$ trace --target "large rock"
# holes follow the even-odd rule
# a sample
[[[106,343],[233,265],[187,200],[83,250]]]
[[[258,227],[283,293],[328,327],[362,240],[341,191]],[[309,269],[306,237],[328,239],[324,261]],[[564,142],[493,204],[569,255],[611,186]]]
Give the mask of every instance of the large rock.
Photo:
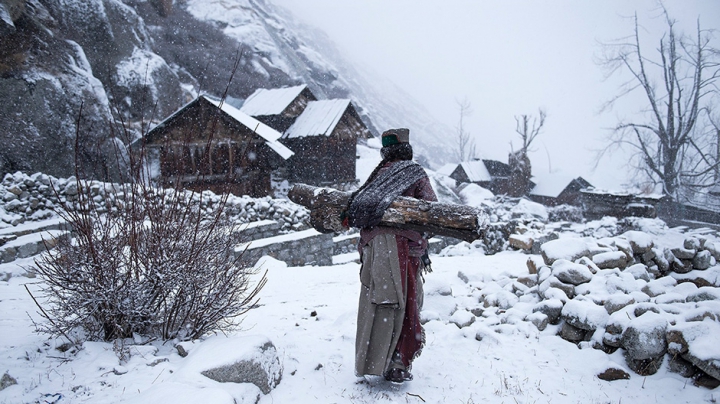
[[[3,375],[0,379],[0,391],[4,390],[6,388],[17,384],[17,380],[11,376],[10,375],[10,374],[6,372]]]
[[[251,383],[256,385],[264,394],[268,394],[281,381],[283,369],[275,347],[271,341],[265,337],[256,336],[254,337],[235,337],[231,338],[217,337],[207,340],[199,347],[192,350],[184,367],[183,371],[196,371],[209,378],[221,383]]]
[[[671,249],[671,251],[676,258],[681,259],[693,259],[695,255],[698,252],[694,249],[690,249],[684,248],[677,247],[679,248],[675,248]]]
[[[603,305],[606,310],[608,314],[612,314],[618,311],[631,304],[635,304],[635,300],[633,297],[626,294],[617,293],[612,295],[606,299]]]
[[[697,253],[695,257],[693,258],[692,263],[694,268],[699,270],[703,270],[708,269],[711,265],[712,256],[710,252],[706,250]]]
[[[627,231],[620,236],[624,238],[629,242],[632,249],[634,255],[641,255],[646,253],[654,247],[654,243],[651,235],[644,232],[638,231]]]
[[[550,276],[538,286],[538,292],[540,296],[547,299],[551,298],[548,292],[552,288],[561,290],[566,295],[568,299],[572,299],[575,295],[575,290],[573,285],[565,283],[560,280],[554,276]]]
[[[627,265],[627,257],[625,253],[621,251],[611,251],[609,252],[599,253],[592,257],[592,261],[601,269],[617,268],[624,269]]]
[[[550,299],[537,303],[532,310],[534,314],[538,312],[546,315],[550,324],[558,324],[560,319],[563,307],[563,301],[556,299]]]
[[[0,3],[0,37],[11,34],[16,32],[16,28],[14,22],[17,21],[25,10],[25,0],[2,0]]]
[[[683,283],[690,282],[696,285],[698,288],[711,286],[714,287],[720,287],[720,266],[715,266],[705,270],[697,270],[691,271],[685,274],[673,274],[673,278],[679,283]]]
[[[667,332],[668,352],[672,355],[679,355],[715,379],[720,380],[720,346],[718,343],[718,335],[720,335],[720,324],[714,321],[707,320],[699,322],[695,322],[681,323],[670,327]]]
[[[564,259],[570,261],[574,261],[584,256],[591,257],[598,253],[610,251],[610,249],[599,247],[594,239],[590,238],[562,238],[544,243],[541,248],[542,255],[544,260],[547,265],[551,265],[559,259]]]
[[[608,314],[604,307],[597,305],[591,301],[575,300],[571,300],[565,304],[562,310],[561,317],[568,323],[575,327],[588,331],[592,331],[605,326],[609,318]]]
[[[556,278],[562,282],[577,286],[578,285],[589,282],[592,278],[593,274],[587,266],[568,261],[564,259],[557,259],[552,265],[552,273]]]
[[[657,358],[665,354],[667,350],[667,346],[666,335],[668,326],[667,321],[663,316],[652,312],[647,312],[629,322],[622,335],[621,342],[621,346],[626,349],[628,357],[633,360],[644,360]]]

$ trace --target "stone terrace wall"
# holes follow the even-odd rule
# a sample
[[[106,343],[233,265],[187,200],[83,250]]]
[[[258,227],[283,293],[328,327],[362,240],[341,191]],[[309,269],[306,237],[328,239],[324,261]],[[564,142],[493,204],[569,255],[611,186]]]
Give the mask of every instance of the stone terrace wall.
[[[17,225],[29,221],[43,220],[57,216],[54,210],[61,204],[77,202],[78,198],[78,189],[74,176],[66,179],[57,178],[40,173],[29,175],[18,172],[5,176],[0,184],[0,228]],[[302,230],[306,228],[305,221],[309,212],[303,207],[286,200],[267,197],[263,198],[251,198],[247,196],[236,196],[230,195],[225,208],[226,215],[243,223],[265,220],[273,220],[280,224],[280,231]],[[89,188],[93,201],[100,212],[108,208],[112,209],[122,203],[125,197],[122,185],[95,181],[89,181],[83,184]],[[220,201],[220,197],[210,192],[203,192],[202,195],[194,194],[195,200],[200,200],[203,208],[212,208]]]

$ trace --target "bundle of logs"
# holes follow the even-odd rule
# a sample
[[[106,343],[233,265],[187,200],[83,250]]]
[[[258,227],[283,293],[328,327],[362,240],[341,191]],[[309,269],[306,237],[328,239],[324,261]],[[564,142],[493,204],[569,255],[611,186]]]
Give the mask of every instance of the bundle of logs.
[[[469,206],[425,201],[407,197],[398,197],[385,212],[379,225],[413,230],[428,234],[452,237],[470,242],[482,238],[489,225],[488,216],[480,210]],[[324,188],[301,184],[297,184],[289,191],[288,196],[290,200],[309,209],[311,226],[321,233],[337,233],[347,230],[342,224],[341,215],[346,208],[351,192],[345,192],[330,188]]]

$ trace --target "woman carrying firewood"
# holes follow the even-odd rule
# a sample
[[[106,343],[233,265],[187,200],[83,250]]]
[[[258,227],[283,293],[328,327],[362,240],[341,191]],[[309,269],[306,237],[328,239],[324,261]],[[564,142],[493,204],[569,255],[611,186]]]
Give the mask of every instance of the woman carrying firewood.
[[[382,135],[382,160],[367,180],[350,198],[347,211],[343,213],[345,225],[361,228],[359,250],[362,264],[360,273],[361,289],[358,312],[356,342],[356,376],[381,375],[391,382],[400,383],[413,379],[410,372],[412,362],[420,353],[425,341],[424,331],[420,323],[419,314],[423,298],[421,272],[427,257],[427,239],[416,231],[378,225],[387,207],[399,196],[403,196],[432,201],[438,201],[424,168],[412,161],[413,153],[409,140],[409,129],[388,129]]]

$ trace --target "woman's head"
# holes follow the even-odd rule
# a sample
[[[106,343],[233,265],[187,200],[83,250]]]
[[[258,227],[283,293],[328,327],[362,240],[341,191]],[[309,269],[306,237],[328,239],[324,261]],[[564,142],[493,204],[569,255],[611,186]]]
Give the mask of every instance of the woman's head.
[[[382,144],[381,155],[384,161],[407,160],[412,160],[413,156],[413,152],[412,147],[409,142],[409,129],[404,128],[386,130],[381,136]]]

